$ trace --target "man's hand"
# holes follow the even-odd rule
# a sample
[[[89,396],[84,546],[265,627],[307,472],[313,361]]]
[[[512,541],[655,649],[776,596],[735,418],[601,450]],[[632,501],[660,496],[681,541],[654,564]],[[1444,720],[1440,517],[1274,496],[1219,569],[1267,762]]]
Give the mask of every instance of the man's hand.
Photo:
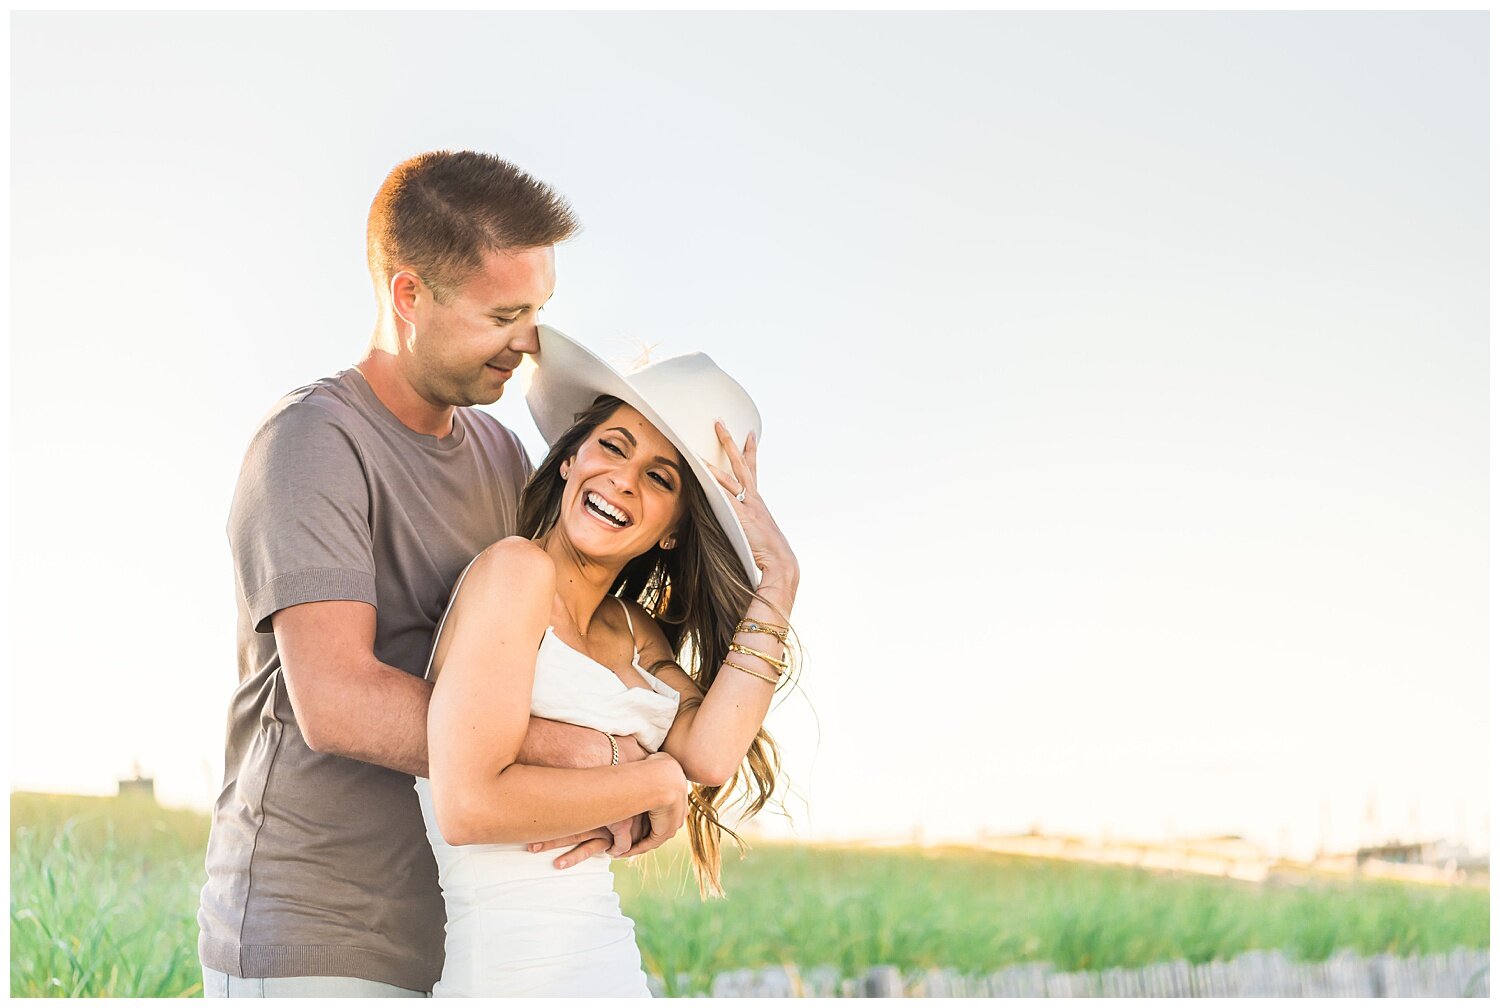
[[[615,742],[619,752],[619,760],[621,764],[635,762],[643,759],[650,754],[636,739],[632,734],[623,736],[615,736]]]
[[[601,853],[607,853],[612,857],[622,856],[632,845],[645,828],[642,824],[643,816],[636,817],[586,832],[548,841],[528,844],[528,851],[538,852],[565,847],[572,848],[552,861],[555,867],[564,870]]]

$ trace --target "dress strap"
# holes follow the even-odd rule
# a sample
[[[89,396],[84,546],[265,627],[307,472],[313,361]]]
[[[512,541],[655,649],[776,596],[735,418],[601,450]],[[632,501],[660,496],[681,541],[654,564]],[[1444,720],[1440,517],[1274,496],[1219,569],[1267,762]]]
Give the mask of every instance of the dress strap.
[[[639,647],[636,645],[631,617],[629,608],[624,599],[618,596],[614,596],[621,606],[624,611],[625,617],[627,621],[627,627],[631,635],[634,654],[638,659],[639,653]]]
[[[457,597],[464,578],[473,564],[478,558],[477,554],[464,568],[456,581],[448,602],[434,632],[433,639],[428,661],[422,677],[424,681],[429,679],[436,652],[446,620]]]

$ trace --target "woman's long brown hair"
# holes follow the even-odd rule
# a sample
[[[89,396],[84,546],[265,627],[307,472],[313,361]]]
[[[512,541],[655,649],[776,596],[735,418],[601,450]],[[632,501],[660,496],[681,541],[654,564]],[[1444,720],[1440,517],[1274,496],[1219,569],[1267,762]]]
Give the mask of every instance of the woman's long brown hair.
[[[691,477],[684,479],[685,518],[677,532],[677,548],[665,551],[656,545],[627,564],[611,587],[611,594],[636,601],[660,624],[680,664],[706,695],[727,655],[738,623],[755,596],[735,550],[712,512],[704,489]],[[687,823],[693,866],[703,896],[721,896],[721,835],[728,835],[743,850],[743,840],[718,817],[739,785],[743,785],[743,820],[758,814],[772,798],[782,763],[773,738],[761,727],[735,775],[722,786],[691,785]],[[561,463],[574,456],[587,437],[623,403],[619,398],[600,396],[554,444],[523,490],[519,510],[519,534],[536,540],[546,534],[558,520],[565,483],[560,474]]]

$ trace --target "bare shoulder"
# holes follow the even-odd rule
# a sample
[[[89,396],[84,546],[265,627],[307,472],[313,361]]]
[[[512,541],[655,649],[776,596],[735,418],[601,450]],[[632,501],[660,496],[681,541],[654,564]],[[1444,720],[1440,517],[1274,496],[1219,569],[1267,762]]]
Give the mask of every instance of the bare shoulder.
[[[520,615],[538,608],[544,614],[549,607],[556,587],[556,567],[550,556],[537,544],[525,538],[514,536],[494,542],[474,559],[453,602],[455,616],[478,608],[497,618],[510,614]]]
[[[636,601],[621,598],[630,615],[630,620],[634,630],[634,635],[637,646],[643,648],[649,643],[659,641],[665,646],[665,634],[651,614]]]
[[[630,600],[623,600],[629,611],[634,630],[635,643],[639,652],[642,666],[649,670],[655,667],[657,676],[681,692],[685,687],[697,692],[697,688],[677,663],[677,655],[673,652],[664,628],[639,604]],[[674,663],[669,666],[658,666],[659,661]]]
[[[437,682],[452,648],[474,647],[478,641],[490,652],[498,653],[499,642],[511,641],[530,642],[532,649],[545,626],[555,590],[556,571],[554,562],[538,545],[520,537],[508,537],[489,546],[476,557],[468,569],[447,612],[435,649],[431,678]],[[479,668],[481,664],[469,661],[463,667]]]
[[[520,582],[544,582],[555,585],[556,567],[551,557],[534,541],[518,536],[511,536],[490,545],[475,558],[468,576],[482,582],[502,582],[513,586]]]

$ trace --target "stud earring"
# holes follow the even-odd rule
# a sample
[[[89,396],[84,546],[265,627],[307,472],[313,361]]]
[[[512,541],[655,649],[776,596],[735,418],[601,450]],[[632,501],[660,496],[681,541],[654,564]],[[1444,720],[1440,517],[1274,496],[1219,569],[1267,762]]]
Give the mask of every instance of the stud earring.
[[[661,541],[660,546],[663,550],[670,550],[674,548],[675,544],[675,539],[669,538]]]

